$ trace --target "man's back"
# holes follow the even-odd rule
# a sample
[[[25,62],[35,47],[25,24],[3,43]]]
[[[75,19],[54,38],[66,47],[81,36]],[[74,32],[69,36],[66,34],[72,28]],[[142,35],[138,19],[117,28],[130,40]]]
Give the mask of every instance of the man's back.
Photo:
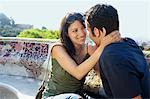
[[[109,97],[120,98],[129,98],[137,96],[141,94],[142,97],[145,98],[149,98],[150,91],[149,80],[149,72],[148,68],[147,63],[142,52],[139,48],[138,45],[131,39],[127,38],[120,42],[113,43],[107,46],[104,50],[101,56],[99,61],[100,65],[100,70],[101,76],[106,93]]]

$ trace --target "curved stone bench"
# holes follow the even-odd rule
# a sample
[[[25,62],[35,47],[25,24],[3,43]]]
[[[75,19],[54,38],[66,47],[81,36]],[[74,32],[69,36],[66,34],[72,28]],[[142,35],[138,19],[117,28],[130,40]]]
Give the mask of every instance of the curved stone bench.
[[[37,92],[42,80],[46,70],[47,70],[47,68],[46,64],[48,64],[48,58],[50,54],[49,49],[52,43],[56,42],[54,41],[53,41],[42,39],[30,39],[16,38],[0,37],[0,99],[34,99],[36,92]],[[11,95],[11,98],[7,98],[10,97]],[[48,70],[50,68],[49,66]]]
[[[19,99],[19,91],[17,90],[13,87],[9,85],[4,83],[0,83],[0,99]]]
[[[38,39],[29,39],[6,37],[0,37],[0,99],[30,99],[34,99],[36,92],[37,92],[42,80],[46,70],[50,68],[51,67],[47,68],[49,53],[49,46],[56,41],[52,40]],[[11,98],[6,98],[9,97],[10,97],[11,95]],[[18,95],[19,92],[19,97]]]

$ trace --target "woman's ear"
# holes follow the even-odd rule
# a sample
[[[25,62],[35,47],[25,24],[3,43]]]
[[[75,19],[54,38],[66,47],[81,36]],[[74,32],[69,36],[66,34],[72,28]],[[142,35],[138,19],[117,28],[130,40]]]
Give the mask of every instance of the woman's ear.
[[[100,37],[102,33],[103,32],[99,29],[95,27],[94,28],[94,33],[96,37]]]

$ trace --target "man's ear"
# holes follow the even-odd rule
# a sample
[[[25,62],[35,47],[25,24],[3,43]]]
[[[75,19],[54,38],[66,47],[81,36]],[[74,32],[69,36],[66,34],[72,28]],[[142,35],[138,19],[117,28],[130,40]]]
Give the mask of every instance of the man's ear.
[[[103,32],[99,29],[96,27],[94,27],[94,33],[96,37],[100,37],[101,36]]]
[[[106,36],[106,30],[103,26],[102,31],[99,31],[103,34],[101,35],[102,37]]]
[[[95,27],[94,28],[94,33],[96,37],[100,37],[102,35],[102,31],[99,29]]]

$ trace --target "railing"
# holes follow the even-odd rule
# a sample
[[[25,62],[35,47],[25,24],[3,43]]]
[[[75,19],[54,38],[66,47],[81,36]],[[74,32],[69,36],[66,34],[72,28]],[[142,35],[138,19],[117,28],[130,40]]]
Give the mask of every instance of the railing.
[[[8,92],[8,93],[12,92],[12,94],[16,94],[16,97],[18,97],[18,99],[24,99],[24,97],[28,97],[25,99],[34,99],[34,97],[42,80],[46,70],[47,70],[46,64],[48,63],[49,51],[49,46],[54,42],[56,42],[53,40],[37,39],[33,39],[13,38],[7,38],[1,37],[0,40],[0,99],[13,99],[8,97],[12,95],[8,94],[7,98],[4,94],[3,91]],[[19,97],[18,95],[19,93]]]

